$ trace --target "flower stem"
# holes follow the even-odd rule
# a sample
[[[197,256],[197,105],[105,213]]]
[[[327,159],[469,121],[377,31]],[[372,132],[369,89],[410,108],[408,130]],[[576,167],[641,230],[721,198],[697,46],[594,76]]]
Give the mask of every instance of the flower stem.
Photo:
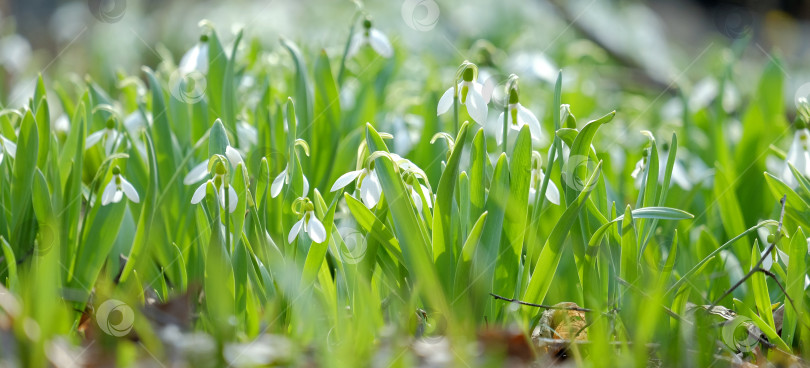
[[[459,106],[458,93],[456,93],[455,92],[453,101],[454,115],[454,128],[453,132],[458,134],[459,126],[460,126],[459,121]]]
[[[502,152],[506,154],[507,148],[507,137],[508,121],[509,107],[508,103],[504,108],[504,113],[502,135]]]

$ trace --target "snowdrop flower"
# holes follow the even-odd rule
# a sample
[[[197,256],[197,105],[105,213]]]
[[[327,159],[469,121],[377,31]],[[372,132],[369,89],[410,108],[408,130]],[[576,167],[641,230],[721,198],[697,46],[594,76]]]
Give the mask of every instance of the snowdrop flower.
[[[105,128],[88,135],[85,142],[85,150],[86,150],[94,146],[101,141],[104,140],[106,155],[110,155],[116,143],[120,138],[120,133],[115,128],[115,121],[112,119],[107,120]]]
[[[288,236],[288,243],[292,243],[300,233],[307,233],[314,243],[323,243],[326,239],[326,232],[324,226],[314,213],[314,206],[308,198],[298,198],[293,204],[293,212],[300,216],[299,221],[294,224],[291,229]]]
[[[531,204],[536,203],[536,199],[537,191],[539,191],[545,178],[545,174],[542,165],[542,158],[539,152],[533,150],[532,164],[532,168],[530,180],[529,195],[529,203]],[[560,195],[559,190],[553,181],[549,180],[545,195],[550,202],[556,205],[560,205]]]
[[[16,154],[16,144],[1,135],[0,136],[0,162],[1,164],[6,153],[11,157],[14,158]]]
[[[178,69],[182,75],[185,75],[195,71],[204,74],[206,74],[208,70],[208,38],[206,35],[202,35],[198,43],[184,54],[178,66]]]
[[[121,176],[119,167],[115,166],[112,171],[113,176],[112,180],[108,183],[103,192],[101,198],[101,203],[103,207],[111,203],[116,203],[120,202],[124,195],[131,201],[135,203],[139,203],[139,195],[133,186],[126,179]]]
[[[433,201],[432,196],[430,189],[423,184],[418,182],[416,175],[409,175],[406,177],[405,184],[406,188],[410,193],[417,210],[417,213],[421,213],[423,209],[423,198],[429,209],[432,208]]]
[[[183,183],[186,185],[191,185],[204,179],[208,174],[208,169],[209,161],[205,160],[199,164],[192,168],[184,178]],[[241,155],[236,149],[228,145],[226,148],[225,155],[232,167],[235,168],[241,163],[244,167],[245,165]]]
[[[633,171],[631,172],[631,176],[634,180],[634,184],[636,188],[640,188],[644,179],[644,175],[643,175],[647,165],[648,155],[648,148],[643,151],[642,157],[636,164]]]
[[[221,208],[225,209],[226,201],[225,192],[227,186],[228,196],[228,212],[233,213],[236,209],[238,202],[238,197],[236,191],[229,185],[225,181],[225,175],[227,170],[221,159],[215,163],[214,176],[199,186],[195,191],[190,202],[193,204],[199,203],[206,195],[207,186],[210,182],[218,192],[218,196]]]
[[[539,121],[532,112],[519,103],[517,83],[517,77],[510,77],[509,96],[507,110],[508,114],[506,123],[508,127],[508,132],[519,132],[524,125],[528,125],[531,133],[532,140],[539,141],[543,136],[542,130]],[[504,119],[504,113],[501,113],[498,118],[497,123],[503,123]],[[504,137],[497,135],[499,145]]]
[[[672,168],[671,178],[672,182],[676,184],[685,190],[690,190],[693,186],[693,179],[694,175],[690,175],[681,163],[676,159]],[[644,149],[642,158],[637,162],[631,175],[634,180],[634,184],[637,189],[641,188],[644,178],[644,171],[646,170],[650,153],[650,148]],[[659,183],[663,183],[666,175],[667,164],[669,153],[665,143],[665,147],[658,155],[658,164],[659,168],[658,179]]]
[[[350,42],[346,57],[350,58],[357,54],[361,47],[368,44],[376,53],[385,58],[390,58],[393,54],[393,48],[387,37],[380,31],[373,27],[370,19],[366,18],[363,22],[363,32],[354,34]]]
[[[792,164],[798,171],[806,176],[810,176],[810,150],[808,147],[810,136],[810,132],[805,126],[801,126],[794,134],[793,140],[787,154],[782,173],[782,180],[788,185],[794,188],[798,185],[797,177],[795,178],[788,164]]]
[[[468,112],[472,119],[482,126],[485,125],[488,111],[487,104],[482,94],[483,89],[483,85],[477,81],[477,68],[473,63],[465,62],[460,69],[462,69],[461,76],[462,81],[447,90],[440,99],[437,108],[437,115],[441,115],[449,111],[453,105],[454,97],[458,97],[458,103],[466,106]]]
[[[774,247],[771,253],[766,257],[764,259],[761,267],[766,270],[770,270],[774,262],[781,260],[786,268],[789,264],[790,260],[790,256],[777,247]],[[766,238],[769,240],[765,244],[765,249],[761,253],[760,257],[764,256],[771,241],[773,235],[770,235]],[[810,288],[810,277],[806,273],[805,278],[804,289]],[[808,252],[810,252],[810,238],[807,239],[808,243]]]
[[[360,192],[360,198],[367,208],[374,208],[378,203],[381,197],[382,189],[375,170],[367,168],[348,172],[340,176],[331,187],[330,191],[334,192],[343,188],[353,182],[357,181],[357,187]]]
[[[291,179],[289,174],[288,176],[289,163],[285,168],[273,181],[271,185],[271,197],[274,198],[280,194],[282,189],[285,184],[289,186]],[[307,194],[309,190],[309,184],[306,176],[302,176],[303,178],[303,195]]]

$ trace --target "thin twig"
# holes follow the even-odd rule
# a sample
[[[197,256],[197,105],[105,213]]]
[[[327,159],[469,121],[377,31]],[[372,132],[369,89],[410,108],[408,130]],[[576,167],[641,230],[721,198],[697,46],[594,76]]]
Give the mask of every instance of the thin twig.
[[[784,195],[780,201],[781,204],[781,208],[777,231],[772,242],[762,255],[758,261],[744,277],[737,282],[720,297],[710,305],[709,310],[711,310],[721,302],[725,298],[740,286],[756,272],[761,270],[761,266],[764,261],[770,254],[777,243],[781,240],[782,234],[783,219],[785,213],[786,195]]]
[[[522,305],[540,308],[555,310],[568,310],[584,312],[592,312],[592,310],[587,308],[575,307],[565,307],[551,306],[545,305],[526,302],[515,299],[508,298],[492,293],[489,294],[497,300],[501,300],[519,304]]]

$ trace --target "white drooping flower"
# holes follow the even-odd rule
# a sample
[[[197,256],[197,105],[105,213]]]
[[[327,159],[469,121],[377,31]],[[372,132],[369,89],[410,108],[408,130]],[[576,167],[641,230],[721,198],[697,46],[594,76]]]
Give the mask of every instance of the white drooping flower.
[[[375,170],[366,168],[361,169],[348,172],[340,176],[331,187],[330,191],[334,192],[345,187],[356,180],[357,188],[360,193],[360,198],[366,207],[370,209],[375,207],[379,202],[382,192],[381,186]]]
[[[459,104],[465,105],[469,114],[473,120],[482,126],[486,124],[488,109],[486,101],[482,95],[483,85],[476,81],[476,67],[471,64],[467,64],[463,69],[461,81],[457,85],[450,88],[443,94],[439,101],[437,108],[437,115],[441,115],[449,111],[453,104],[454,95],[458,98]]]
[[[16,144],[1,135],[0,136],[0,162],[1,164],[6,153],[11,157],[15,159],[16,153]]]
[[[206,35],[200,37],[199,42],[184,54],[178,66],[178,69],[183,76],[195,71],[204,74],[206,74],[208,70],[208,39]]]
[[[780,261],[784,264],[786,269],[788,267],[790,260],[789,255],[784,252],[776,246],[774,248],[768,256],[764,258],[761,267],[766,270],[770,270],[774,263]],[[804,289],[810,288],[810,277],[805,273],[805,278]],[[766,251],[769,246],[767,242],[766,243],[765,249],[761,252],[760,257],[765,256]],[[810,252],[810,238],[806,239],[808,246],[808,252]]]
[[[291,180],[289,173],[288,175],[289,163],[285,168],[273,181],[271,185],[271,197],[274,198],[278,196],[281,192],[284,185],[289,185]],[[303,180],[303,191],[302,195],[306,195],[309,190],[309,184],[306,176],[302,176]]]
[[[94,146],[102,140],[104,141],[105,155],[110,155],[116,144],[120,139],[121,135],[115,128],[115,123],[113,119],[109,119],[106,123],[106,125],[104,129],[92,133],[86,137],[85,146],[85,150],[86,150]]]
[[[543,134],[541,126],[535,115],[529,110],[519,103],[517,88],[511,88],[509,94],[507,122],[508,130],[508,134],[512,132],[519,132],[524,125],[528,125],[531,133],[532,140],[539,141],[543,138]],[[504,118],[504,113],[500,113],[495,125],[502,126]],[[498,144],[502,143],[502,134],[496,134]]]
[[[308,198],[300,198],[293,204],[294,208],[294,211],[301,216],[298,222],[293,225],[288,236],[288,243],[292,243],[300,233],[307,233],[314,243],[323,243],[326,239],[326,232],[324,227],[320,220],[316,216],[314,212],[314,207]],[[295,207],[300,206],[300,210]]]
[[[346,58],[352,58],[364,45],[369,45],[376,53],[385,58],[390,58],[393,54],[393,48],[389,40],[382,32],[372,26],[370,19],[365,19],[363,23],[363,31],[359,33],[355,33],[352,37],[346,54]]]
[[[225,177],[226,169],[224,164],[221,161],[216,163],[212,178],[201,184],[195,191],[190,202],[193,204],[199,203],[206,195],[208,183],[212,184],[217,191],[217,195],[221,208],[226,209],[226,188],[227,186],[228,204],[227,212],[232,213],[235,211],[238,204],[238,197],[236,192],[233,187],[225,183]]]
[[[794,188],[798,185],[798,181],[794,176],[788,165],[788,163],[792,164],[800,173],[810,177],[810,149],[808,149],[810,135],[810,131],[806,128],[801,128],[796,131],[786,157],[782,173],[782,180],[788,185]]]
[[[417,210],[417,213],[421,213],[423,209],[423,198],[429,209],[432,208],[433,203],[432,194],[429,188],[423,184],[418,182],[418,181],[415,177],[411,177],[411,179],[405,181],[406,188],[410,193]]]
[[[529,195],[529,203],[532,204],[536,202],[537,191],[539,191],[545,178],[545,174],[542,165],[542,158],[538,152],[533,151],[532,164],[532,169],[530,178]],[[556,205],[560,205],[560,195],[559,190],[553,181],[549,180],[548,185],[546,189],[545,196],[550,202]]]
[[[186,185],[191,185],[204,179],[208,174],[208,167],[209,161],[205,160],[192,168],[184,178],[183,183]],[[225,155],[229,162],[232,168],[236,168],[238,164],[245,165],[241,155],[238,150],[228,145],[225,151]]]
[[[119,167],[115,166],[112,171],[113,177],[102,192],[101,200],[101,204],[105,206],[111,203],[118,203],[125,196],[131,201],[135,203],[139,203],[140,198],[134,187],[126,179],[121,176]]]
[[[694,175],[690,174],[676,157],[674,162],[671,177],[671,182],[679,186],[685,190],[690,190],[693,186],[693,181],[699,181],[699,179],[693,180]],[[650,149],[645,149],[642,158],[637,162],[630,176],[634,179],[634,185],[638,190],[644,182],[644,173],[647,167],[649,157],[650,153]],[[658,180],[662,184],[666,176],[669,152],[668,150],[664,150],[658,153],[658,169],[659,167]]]

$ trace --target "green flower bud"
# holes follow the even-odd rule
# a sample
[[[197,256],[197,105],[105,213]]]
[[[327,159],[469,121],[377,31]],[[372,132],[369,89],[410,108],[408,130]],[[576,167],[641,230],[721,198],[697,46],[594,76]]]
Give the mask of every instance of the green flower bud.
[[[105,124],[106,129],[113,129],[115,126],[115,122],[113,118],[111,118],[107,120]]]
[[[226,173],[226,169],[224,165],[221,161],[218,161],[215,167],[215,171],[216,175],[220,176],[225,174]]]
[[[120,175],[120,169],[117,165],[113,167],[112,172],[113,175]]]
[[[474,76],[474,72],[473,68],[469,67],[468,67],[463,71],[462,75],[462,79],[465,81],[469,82],[473,81]]]

